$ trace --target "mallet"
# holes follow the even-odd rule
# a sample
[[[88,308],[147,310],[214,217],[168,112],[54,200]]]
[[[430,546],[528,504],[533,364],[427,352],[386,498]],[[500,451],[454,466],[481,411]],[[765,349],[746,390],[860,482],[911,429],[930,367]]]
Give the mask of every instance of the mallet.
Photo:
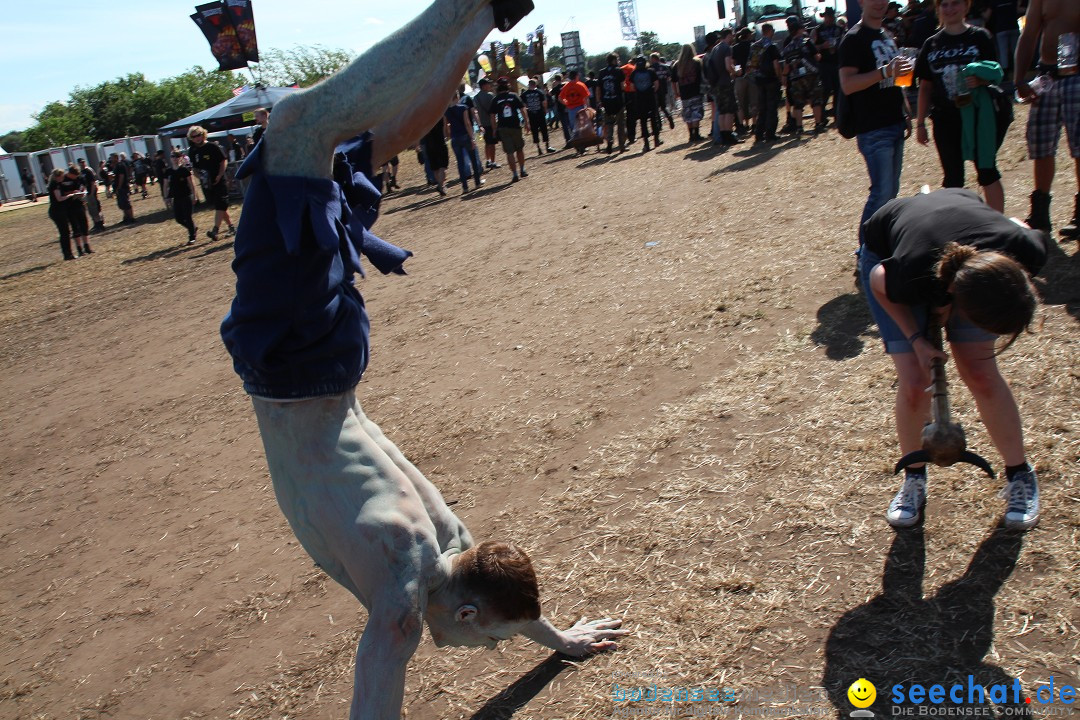
[[[990,478],[994,478],[995,474],[990,465],[984,458],[966,449],[966,440],[963,428],[957,423],[952,422],[948,394],[948,387],[943,360],[936,358],[932,362],[931,371],[933,395],[931,408],[933,420],[925,426],[922,432],[922,449],[907,454],[895,465],[894,474],[913,464],[929,462],[942,467],[947,467],[960,462],[970,463],[985,471]],[[927,339],[938,349],[943,348],[941,327],[932,322],[928,328]]]

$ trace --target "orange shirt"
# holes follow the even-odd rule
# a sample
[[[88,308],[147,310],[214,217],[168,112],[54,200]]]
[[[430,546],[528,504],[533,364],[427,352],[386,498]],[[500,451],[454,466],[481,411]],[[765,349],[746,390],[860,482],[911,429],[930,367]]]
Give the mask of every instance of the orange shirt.
[[[623,89],[625,93],[637,92],[633,85],[629,80],[630,76],[637,67],[631,62],[628,63],[620,67],[624,74],[624,80]]]
[[[568,108],[576,108],[588,103],[590,95],[588,88],[585,84],[580,81],[575,80],[565,84],[559,95],[559,100]]]

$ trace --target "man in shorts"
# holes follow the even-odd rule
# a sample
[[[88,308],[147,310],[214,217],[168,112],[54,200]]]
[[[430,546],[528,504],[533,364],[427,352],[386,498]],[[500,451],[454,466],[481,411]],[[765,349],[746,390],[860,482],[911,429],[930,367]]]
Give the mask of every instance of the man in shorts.
[[[808,103],[811,107],[815,121],[814,133],[821,133],[824,129],[822,88],[819,78],[816,49],[808,37],[801,20],[798,16],[789,16],[786,21],[789,34],[784,42],[782,52],[788,97],[795,134],[800,136],[803,131],[803,109]]]
[[[511,91],[509,78],[500,77],[497,83],[497,94],[492,102],[491,111],[496,123],[498,135],[512,172],[512,184],[519,181],[518,167],[520,166],[520,177],[529,177],[525,166],[523,126],[525,134],[530,132],[529,120],[525,105],[519,97]]]
[[[236,295],[221,328],[222,338],[253,404],[277,501],[303,548],[330,577],[350,591],[369,612],[356,654],[351,720],[396,720],[401,717],[407,667],[427,625],[436,644],[492,647],[519,632],[546,646],[577,657],[613,648],[619,621],[603,620],[558,630],[541,613],[535,574],[526,553],[506,542],[476,543],[436,489],[365,414],[355,391],[368,360],[368,317],[354,279],[364,255],[382,273],[400,273],[409,253],[379,239],[369,231],[377,217],[380,197],[371,181],[374,170],[429,130],[444,112],[449,97],[476,49],[494,27],[505,33],[532,8],[531,0],[436,0],[415,19],[326,80],[283,99],[274,108],[274,120],[237,175],[251,180],[235,242]],[[441,48],[402,66],[396,61],[417,44]],[[396,82],[385,82],[390,67]]]
[[[483,135],[486,164],[486,169],[496,169],[500,167],[496,160],[496,148],[498,144],[498,139],[491,113],[491,108],[495,97],[491,90],[492,83],[489,79],[483,78],[478,83],[479,90],[474,99]]]
[[[205,198],[213,207],[215,211],[214,227],[206,233],[209,238],[216,239],[222,222],[226,222],[230,236],[236,233],[228,212],[229,204],[228,184],[226,179],[227,157],[216,143],[207,142],[207,132],[203,127],[196,125],[188,129],[187,136],[191,146],[188,151],[189,159],[200,180]]]
[[[710,91],[714,100],[714,112],[717,120],[714,126],[716,134],[713,140],[714,144],[733,145],[737,143],[738,139],[734,131],[734,125],[737,109],[737,104],[733,82],[734,64],[732,49],[730,43],[733,33],[732,28],[725,28],[719,32],[718,42],[705,58],[706,75],[709,79],[711,87]]]
[[[1017,45],[1014,67],[1017,92],[1024,101],[1031,102],[1027,128],[1028,152],[1033,161],[1035,190],[1031,195],[1031,212],[1026,221],[1030,226],[1049,233],[1052,227],[1050,218],[1051,188],[1056,168],[1055,158],[1061,130],[1064,125],[1078,180],[1080,184],[1080,76],[1077,72],[1075,46],[1071,68],[1058,68],[1058,46],[1060,37],[1071,32],[1074,44],[1080,34],[1080,4],[1074,0],[1029,0],[1024,27]],[[1024,76],[1024,69],[1029,68],[1038,42],[1038,74],[1052,79],[1052,85],[1037,95]],[[1074,196],[1074,211],[1071,223],[1060,229],[1062,237],[1080,239],[1080,192]]]

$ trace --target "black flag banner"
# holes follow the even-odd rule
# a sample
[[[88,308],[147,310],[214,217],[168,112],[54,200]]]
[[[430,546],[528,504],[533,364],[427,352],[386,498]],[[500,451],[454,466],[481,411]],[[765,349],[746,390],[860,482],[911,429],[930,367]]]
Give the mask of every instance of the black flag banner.
[[[233,24],[236,30],[242,50],[247,61],[252,62],[259,62],[259,57],[256,36],[255,23],[251,0],[225,0]]]
[[[221,2],[210,2],[195,7],[196,12],[190,17],[199,26],[210,45],[212,54],[219,64],[219,69],[224,71],[243,68],[248,65],[236,31],[229,15]]]

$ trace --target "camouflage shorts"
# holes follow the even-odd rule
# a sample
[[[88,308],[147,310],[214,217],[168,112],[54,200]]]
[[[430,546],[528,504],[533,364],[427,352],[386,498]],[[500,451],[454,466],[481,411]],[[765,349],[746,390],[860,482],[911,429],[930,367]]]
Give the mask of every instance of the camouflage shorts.
[[[817,74],[794,78],[788,82],[788,100],[793,108],[800,109],[808,104],[812,107],[819,107],[823,105],[823,98],[822,87]]]

